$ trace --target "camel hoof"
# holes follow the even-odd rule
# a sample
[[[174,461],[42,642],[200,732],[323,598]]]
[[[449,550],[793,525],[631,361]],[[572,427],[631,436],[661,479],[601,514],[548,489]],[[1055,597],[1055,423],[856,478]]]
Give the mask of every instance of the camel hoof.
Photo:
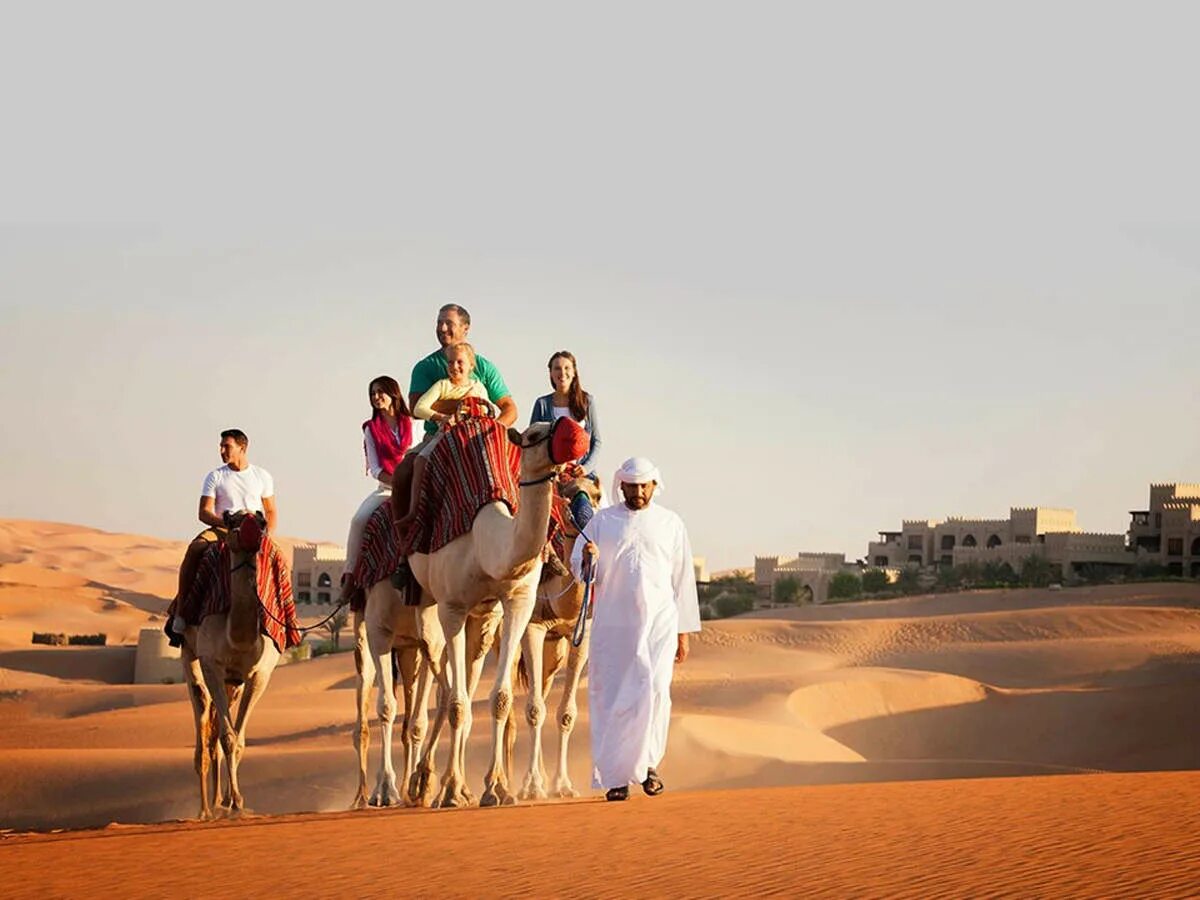
[[[197,818],[198,821],[203,822],[209,822],[215,819],[214,813],[210,810],[201,810]]]
[[[556,796],[560,799],[572,799],[580,797],[580,792],[572,787],[568,786],[557,789]]]
[[[513,806],[518,805],[518,799],[514,796],[510,794],[506,794],[503,798],[501,802],[501,806]]]
[[[495,807],[500,805],[500,801],[496,794],[490,790],[485,791],[480,800],[480,808],[486,808]]]

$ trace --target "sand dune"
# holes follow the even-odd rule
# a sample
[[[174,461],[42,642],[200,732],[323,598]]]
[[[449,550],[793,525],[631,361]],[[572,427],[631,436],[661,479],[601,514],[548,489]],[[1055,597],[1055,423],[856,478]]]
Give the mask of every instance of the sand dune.
[[[131,897],[238,897],[271,895],[372,896],[396,891],[454,897],[794,896],[912,898],[986,896],[1161,898],[1192,896],[1200,874],[1200,813],[1192,799],[1200,790],[1197,772],[1043,778],[1031,777],[673,793],[651,800],[638,797],[623,805],[583,800],[549,807],[443,812],[391,810],[213,824],[110,828],[101,831],[0,840],[7,897],[75,896],[85,889],[91,895]],[[140,783],[154,789],[156,768]]]
[[[305,845],[361,847],[363,828],[398,829],[435,859],[457,827],[484,834],[515,816],[549,842],[568,828],[583,836],[613,815],[635,815],[636,833],[665,839],[681,816],[692,830],[677,838],[730,849],[701,856],[695,872],[657,866],[636,883],[584,865],[578,870],[589,895],[627,891],[699,894],[811,889],[815,883],[837,896],[839,886],[872,884],[877,892],[922,894],[974,883],[1021,893],[1067,892],[1086,884],[1125,884],[1137,867],[1133,855],[1094,854],[1082,831],[1088,802],[1147,845],[1161,838],[1145,816],[1170,815],[1180,835],[1194,810],[1179,801],[1177,790],[1198,788],[1193,775],[1101,775],[1077,781],[1030,776],[1074,772],[1141,772],[1200,768],[1200,586],[1176,583],[1048,591],[993,591],[781,610],[707,624],[687,664],[676,672],[672,742],[662,769],[671,794],[623,813],[592,803],[545,805],[538,812],[365,814],[278,825],[305,828]],[[182,544],[63,525],[0,521],[0,765],[0,826],[23,829],[185,819],[196,812],[190,705],[182,685],[124,685],[131,648],[32,648],[30,631],[107,632],[112,642],[129,641],[165,607]],[[253,717],[242,784],[252,809],[271,814],[338,811],[349,805],[356,779],[351,733],[354,710],[353,659],[345,653],[281,668]],[[1024,852],[1067,860],[1045,870],[1002,864],[991,843],[989,804],[1006,809]],[[84,842],[99,866],[113,841],[131,840],[138,858],[169,852],[177,830],[149,830]],[[0,842],[0,862],[50,866],[55,843]],[[578,787],[586,787],[589,768],[586,678],[570,769]],[[185,828],[189,841],[258,840],[256,825]],[[478,727],[468,745],[468,773],[477,791],[488,751],[486,728]],[[1143,885],[1147,895],[1180,885],[1168,866],[1158,866]],[[1057,833],[1043,821],[1057,790],[1072,816]],[[961,856],[946,857],[939,881],[903,854],[930,859],[956,846]],[[185,867],[138,874],[148,893],[185,872]],[[370,892],[354,869],[321,885]],[[973,821],[970,839],[942,833],[947,819]],[[805,862],[802,870],[773,863],[781,846]],[[518,729],[517,772],[528,757],[526,730]],[[483,691],[473,708],[477,725],[490,717]],[[888,847],[902,858],[891,875],[884,864]],[[493,860],[515,887],[526,877]],[[951,778],[974,780],[918,785],[883,784]],[[1195,871],[1195,847],[1177,861]],[[551,757],[556,738],[550,726],[544,744]],[[462,893],[481,891],[483,882],[466,881]],[[830,849],[853,845],[854,859]]]

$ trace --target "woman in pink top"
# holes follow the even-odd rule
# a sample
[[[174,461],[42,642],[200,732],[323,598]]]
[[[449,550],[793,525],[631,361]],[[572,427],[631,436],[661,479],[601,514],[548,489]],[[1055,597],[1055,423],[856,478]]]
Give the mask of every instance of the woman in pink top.
[[[385,375],[373,379],[369,385],[369,401],[373,410],[372,417],[363,424],[363,442],[367,473],[375,482],[374,489],[363,501],[352,518],[346,548],[346,561],[342,577],[342,599],[346,600],[353,589],[351,576],[360,552],[363,535],[367,522],[378,507],[390,498],[392,473],[412,444],[412,425],[409,410],[396,379]]]

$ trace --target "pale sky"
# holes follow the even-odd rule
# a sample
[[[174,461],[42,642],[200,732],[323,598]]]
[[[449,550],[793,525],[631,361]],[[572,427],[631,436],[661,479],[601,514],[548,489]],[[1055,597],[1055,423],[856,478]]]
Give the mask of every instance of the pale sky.
[[[0,516],[49,519],[181,539],[197,531],[195,504],[223,427],[242,427],[251,437],[251,459],[275,474],[283,533],[343,543],[349,516],[369,489],[360,449],[368,380],[386,372],[406,383],[412,363],[433,349],[436,308],[453,300],[472,312],[472,343],[500,367],[526,420],[554,349],[571,349],[602,416],[604,480],[627,455],[652,456],[666,480],[661,502],[681,513],[711,569],[752,564],[754,554],[835,551],[861,558],[875,532],[908,517],[1005,516],[1010,505],[1073,506],[1086,530],[1122,531],[1154,480],[1200,480],[1200,128],[1195,117],[1199,12],[1189,3],[641,4],[357,5],[304,12],[296,5],[41,4],[0,21],[0,82],[5,138],[0,144]]]

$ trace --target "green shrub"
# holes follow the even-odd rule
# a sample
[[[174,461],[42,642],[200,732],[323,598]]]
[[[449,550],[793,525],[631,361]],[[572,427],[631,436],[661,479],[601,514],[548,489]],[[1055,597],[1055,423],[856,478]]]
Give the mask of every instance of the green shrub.
[[[754,599],[752,595],[737,593],[725,593],[716,598],[715,605],[716,611],[719,617],[726,618],[751,611],[754,607]]]
[[[858,597],[862,591],[862,582],[858,576],[848,572],[838,572],[830,579],[828,593],[829,599],[845,599]]]
[[[799,580],[793,576],[785,576],[775,582],[772,590],[773,600],[778,603],[789,604],[795,604],[800,596],[802,586]]]
[[[72,645],[101,646],[106,646],[107,635],[103,633],[89,635],[72,635],[68,637],[67,644]]]
[[[872,594],[884,592],[888,590],[890,586],[887,573],[880,569],[868,569],[863,573],[862,580],[862,589],[864,593]]]
[[[905,568],[901,571],[895,584],[896,589],[903,594],[912,594],[919,593],[922,589],[922,587],[919,570],[912,566]]]

